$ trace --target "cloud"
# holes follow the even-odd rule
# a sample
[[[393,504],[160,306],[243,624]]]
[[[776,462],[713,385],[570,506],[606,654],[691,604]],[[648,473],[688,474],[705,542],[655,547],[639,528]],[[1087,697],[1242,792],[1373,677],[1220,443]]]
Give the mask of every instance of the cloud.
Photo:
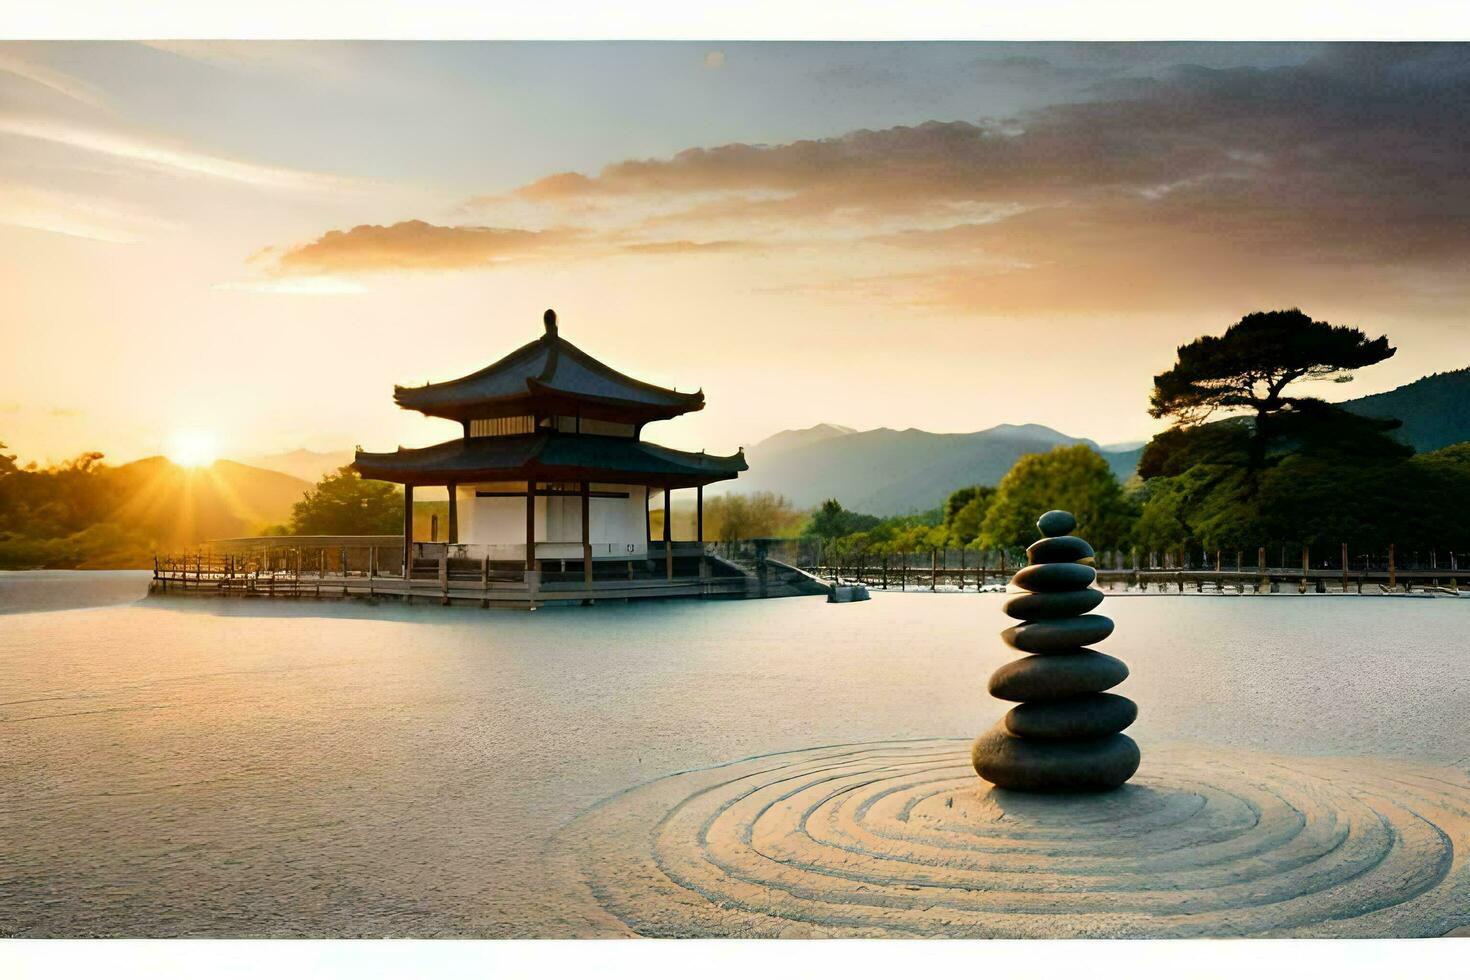
[[[360,68],[372,58],[364,59],[359,55],[372,49],[364,44],[321,41],[196,39],[141,40],[145,47],[194,62],[226,70],[266,75],[285,72],[310,76],[314,81],[329,80],[344,82],[360,76]]]
[[[719,240],[702,242],[681,239],[677,240],[629,243],[621,246],[623,251],[638,254],[662,254],[666,255],[696,253],[745,251],[752,247],[751,243],[731,240]]]
[[[348,230],[330,230],[312,242],[279,250],[270,249],[258,254],[258,258],[272,262],[275,270],[285,274],[351,273],[396,270],[452,269],[546,257],[567,245],[577,234],[566,230],[532,231],[526,229],[435,225],[418,219],[387,225],[360,225]]]
[[[362,182],[334,175],[258,164],[202,153],[149,137],[47,119],[9,115],[0,117],[0,133],[54,143],[123,160],[133,164],[213,178],[260,187],[301,191],[354,188],[364,186]]]
[[[691,148],[667,157],[614,162],[594,173],[560,172],[466,204],[480,223],[450,226],[412,222],[335,232],[279,256],[284,271],[296,264],[331,271],[460,267],[575,257],[772,252],[789,248],[825,258],[831,275],[796,285],[846,294],[867,290],[901,303],[925,303],[967,311],[1182,309],[1266,295],[1288,304],[1326,297],[1405,305],[1463,302],[1470,265],[1470,62],[1462,45],[1327,45],[1320,56],[1286,67],[1211,68],[1183,65],[1130,72],[1131,47],[1109,48],[1093,100],[1053,105],[1006,119],[940,121],[774,144],[737,143]],[[1020,66],[1036,73],[1050,70],[1040,61]]]
[[[100,93],[92,86],[68,74],[18,58],[4,49],[0,49],[0,71],[26,80],[60,94],[72,100],[93,108],[105,108],[105,101]]]
[[[132,244],[175,230],[177,225],[146,214],[117,202],[96,197],[72,194],[16,184],[0,184],[0,223],[115,244]]]
[[[606,234],[583,228],[561,227],[542,230],[464,225],[439,225],[416,219],[388,225],[361,225],[345,230],[331,230],[308,243],[280,248],[265,248],[251,258],[270,277],[257,288],[273,291],[319,291],[323,290],[284,290],[270,282],[297,277],[352,276],[370,273],[469,269],[517,263],[631,255],[670,255],[730,252],[754,247],[749,243],[730,240],[634,240],[617,233]],[[248,288],[239,284],[225,284],[232,288]]]
[[[1087,270],[1127,268],[1153,282],[1159,265],[1214,264],[1243,269],[1285,263],[1271,278],[1299,269],[1309,281],[1323,268],[1448,263],[1461,270],[1470,252],[1470,72],[1462,46],[1344,45],[1295,67],[1215,69],[1177,67],[1152,78],[1121,78],[1096,101],[1052,106],[1009,120],[939,122],[773,145],[740,144],[690,149],[668,158],[622,161],[596,174],[557,173],[516,190],[520,200],[569,207],[636,199],[719,198],[662,219],[713,222],[725,234],[745,223],[785,222],[805,227],[843,216],[853,225],[887,222],[900,237],[872,241],[936,250],[936,274],[954,264],[940,246],[1010,255],[1029,277],[1065,290],[1069,274],[1085,281]],[[934,226],[959,208],[1003,208],[1008,216],[978,229],[957,220],[957,234],[901,237],[903,223]],[[1031,295],[1034,305],[1073,305],[1080,297]],[[1098,279],[1099,301],[1128,301]],[[973,291],[951,291],[966,306]],[[1007,273],[1017,287],[1025,276]]]

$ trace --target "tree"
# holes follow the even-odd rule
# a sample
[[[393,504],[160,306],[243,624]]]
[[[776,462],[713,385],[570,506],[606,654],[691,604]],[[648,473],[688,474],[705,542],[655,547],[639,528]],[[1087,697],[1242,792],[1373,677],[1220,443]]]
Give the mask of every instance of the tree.
[[[1351,380],[1350,371],[1384,361],[1396,352],[1384,335],[1372,341],[1359,329],[1315,321],[1298,309],[1248,314],[1218,337],[1206,336],[1177,348],[1177,361],[1171,369],[1155,377],[1149,412],[1155,418],[1171,417],[1184,426],[1198,424],[1219,410],[1247,409],[1255,413],[1258,431],[1268,416],[1292,407],[1294,399],[1285,389],[1301,379],[1331,379],[1338,382]]]
[[[804,531],[805,534],[821,538],[828,541],[849,535],[874,529],[882,522],[875,516],[848,511],[835,499],[828,499],[813,513]]]
[[[705,504],[706,537],[723,542],[731,542],[763,537],[778,537],[790,535],[799,525],[803,515],[783,496],[767,491],[761,491],[750,495],[728,494],[710,498]]]
[[[1088,446],[1080,444],[1022,456],[1001,481],[981,526],[979,538],[982,547],[1016,547],[1028,545],[1039,536],[1034,523],[1041,514],[1052,509],[1067,510],[1076,516],[1080,533],[1096,547],[1113,548],[1126,542],[1135,514],[1106,460]]]
[[[400,533],[403,523],[404,503],[401,491],[392,483],[363,479],[349,464],[324,477],[292,507],[292,531],[296,534],[336,534],[343,535]]]
[[[979,537],[982,523],[995,497],[996,487],[976,486],[956,491],[947,502],[945,510],[945,521],[949,528],[951,541],[959,546],[968,547]]]

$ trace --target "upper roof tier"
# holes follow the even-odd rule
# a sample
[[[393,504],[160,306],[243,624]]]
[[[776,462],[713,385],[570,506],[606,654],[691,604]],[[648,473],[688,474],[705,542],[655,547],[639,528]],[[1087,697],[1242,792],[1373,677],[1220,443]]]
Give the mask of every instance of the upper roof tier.
[[[430,415],[463,421],[533,414],[559,414],[640,424],[703,409],[703,392],[682,393],[643,382],[617,372],[559,336],[555,312],[549,309],[544,314],[545,334],[491,365],[459,379],[412,388],[395,386],[395,401],[400,406]]]

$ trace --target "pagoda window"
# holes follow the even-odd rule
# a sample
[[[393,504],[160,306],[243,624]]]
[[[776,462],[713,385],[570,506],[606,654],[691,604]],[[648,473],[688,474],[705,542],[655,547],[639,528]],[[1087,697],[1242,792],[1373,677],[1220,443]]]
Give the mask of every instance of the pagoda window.
[[[558,432],[633,438],[637,432],[633,423],[609,421],[569,415],[558,415],[542,419],[541,425]]]
[[[471,420],[469,424],[469,437],[488,437],[533,433],[535,421],[532,415],[523,415],[498,418]]]
[[[635,434],[635,426],[631,423],[604,421],[606,420],[582,418],[579,431],[586,434],[632,438]]]

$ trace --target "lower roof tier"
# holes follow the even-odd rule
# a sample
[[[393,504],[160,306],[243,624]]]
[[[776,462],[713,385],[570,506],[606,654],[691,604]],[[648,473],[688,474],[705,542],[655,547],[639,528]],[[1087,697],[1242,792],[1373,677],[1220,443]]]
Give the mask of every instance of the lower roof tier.
[[[402,449],[388,453],[357,452],[353,465],[364,478],[419,485],[435,485],[512,480],[621,482],[676,487],[697,486],[734,478],[748,468],[742,452],[726,457],[679,451],[631,438],[545,431],[519,435],[463,438],[420,449]]]

